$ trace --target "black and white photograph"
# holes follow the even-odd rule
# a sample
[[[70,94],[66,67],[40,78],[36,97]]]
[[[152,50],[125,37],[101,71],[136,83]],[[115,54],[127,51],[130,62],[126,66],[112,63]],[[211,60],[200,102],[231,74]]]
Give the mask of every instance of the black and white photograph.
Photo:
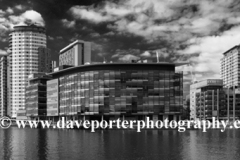
[[[240,160],[240,89],[240,0],[234,0],[0,0],[0,160],[208,160]]]

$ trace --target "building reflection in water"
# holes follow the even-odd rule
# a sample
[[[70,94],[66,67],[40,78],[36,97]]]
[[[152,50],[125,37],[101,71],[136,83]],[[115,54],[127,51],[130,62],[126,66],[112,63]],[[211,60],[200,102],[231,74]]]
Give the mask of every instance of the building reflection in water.
[[[1,158],[4,159],[11,159],[12,155],[12,130],[10,129],[4,131],[0,129],[0,160]]]
[[[47,134],[46,130],[40,129],[39,129],[37,133],[38,133],[37,142],[37,148],[38,152],[37,154],[39,159],[42,160],[47,160],[48,150],[48,141]]]
[[[6,130],[0,130],[0,159],[11,159],[15,160],[22,159],[56,160],[61,159],[97,159],[101,160],[110,159],[161,159],[176,159],[180,160],[197,159],[239,159],[240,157],[239,151],[240,147],[240,135],[238,130],[226,130],[223,134],[218,130],[207,130],[206,134],[199,130],[188,130],[185,132],[181,133],[176,130],[143,130],[139,133],[134,130],[98,130],[94,133],[92,133],[88,130],[76,130],[32,129],[28,128],[24,129],[18,129],[14,127]]]
[[[236,137],[237,130],[225,130],[225,132],[220,132],[220,130],[209,130],[205,133],[199,130],[195,130],[197,131],[190,131],[189,138],[185,136],[186,140],[189,139],[189,143],[186,143],[185,149],[186,157],[192,157],[189,159],[239,159],[240,155],[239,154],[240,145],[239,144],[240,136]]]

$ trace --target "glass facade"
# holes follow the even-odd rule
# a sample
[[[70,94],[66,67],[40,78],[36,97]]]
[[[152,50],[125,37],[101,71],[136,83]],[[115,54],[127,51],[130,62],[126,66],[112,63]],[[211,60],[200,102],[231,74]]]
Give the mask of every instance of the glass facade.
[[[51,78],[34,78],[29,81],[29,85],[26,88],[26,116],[33,118],[39,117],[40,118],[45,118],[46,114],[47,102],[46,104],[47,98],[46,93],[46,81],[50,79]]]
[[[72,73],[67,71],[60,75],[55,75],[52,72],[54,80],[59,80],[59,116],[84,115],[160,115],[165,115],[182,114],[183,100],[182,102],[183,90],[183,77],[182,73],[175,73],[174,69],[172,70],[151,70],[143,69],[125,70],[121,69],[115,70],[101,70],[77,71]]]
[[[47,116],[57,116],[59,115],[58,108],[59,104],[58,91],[58,79],[53,79],[55,80],[51,80],[47,81]]]

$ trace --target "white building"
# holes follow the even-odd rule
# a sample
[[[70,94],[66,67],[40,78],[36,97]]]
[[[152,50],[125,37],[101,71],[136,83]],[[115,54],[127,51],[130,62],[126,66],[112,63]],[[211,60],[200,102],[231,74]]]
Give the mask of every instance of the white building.
[[[65,65],[78,66],[91,63],[91,42],[88,42],[80,40],[77,40],[67,46],[61,50],[60,49],[59,58],[59,66]]]
[[[240,82],[240,55],[239,48],[240,46],[234,46],[234,47],[223,53],[223,57],[224,56],[221,60],[221,78],[223,79],[223,83],[224,87],[239,86]]]
[[[196,119],[196,93],[199,92],[199,89],[196,88],[196,85],[192,84],[190,87],[190,119]]]
[[[9,68],[11,71],[10,87],[9,91],[10,91],[9,95],[11,103],[9,107],[11,107],[11,115],[9,116],[16,117],[17,115],[17,111],[20,110],[25,109],[25,88],[28,83],[28,75],[38,72],[38,47],[46,47],[46,37],[45,28],[32,24],[27,26],[15,26],[13,32],[9,34],[10,40],[9,38],[9,43],[11,55],[11,65]]]

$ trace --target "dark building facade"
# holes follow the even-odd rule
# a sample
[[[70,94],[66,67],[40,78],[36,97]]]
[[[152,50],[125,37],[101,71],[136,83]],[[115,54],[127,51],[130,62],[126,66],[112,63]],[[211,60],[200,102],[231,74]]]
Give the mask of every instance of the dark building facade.
[[[35,74],[32,78],[31,76],[29,80],[29,84],[26,88],[26,116],[29,117],[31,118],[29,119],[37,119],[37,118],[41,119],[45,119],[47,115],[47,93],[46,84],[47,80],[50,80],[51,78],[50,76]]]
[[[43,47],[39,47],[38,50],[38,72],[47,73],[52,72],[52,62],[51,58],[50,49]]]
[[[7,70],[7,56],[4,56],[0,57],[0,117],[2,116],[6,116],[7,114],[7,87],[8,83],[7,74],[8,73]]]
[[[147,116],[154,120],[158,119],[162,120],[166,118],[170,120],[178,120],[181,118],[183,106],[183,74],[174,72],[176,64],[164,63],[153,63],[149,64],[139,63],[110,63],[108,64],[103,64],[87,65],[69,68],[51,73],[53,80],[47,82],[48,91],[47,92],[48,98],[47,115],[52,117],[63,116],[73,119],[78,119],[82,117],[92,119],[99,119],[102,115],[106,119],[112,119],[124,117],[126,119],[143,119]],[[59,108],[56,109],[57,104]]]

